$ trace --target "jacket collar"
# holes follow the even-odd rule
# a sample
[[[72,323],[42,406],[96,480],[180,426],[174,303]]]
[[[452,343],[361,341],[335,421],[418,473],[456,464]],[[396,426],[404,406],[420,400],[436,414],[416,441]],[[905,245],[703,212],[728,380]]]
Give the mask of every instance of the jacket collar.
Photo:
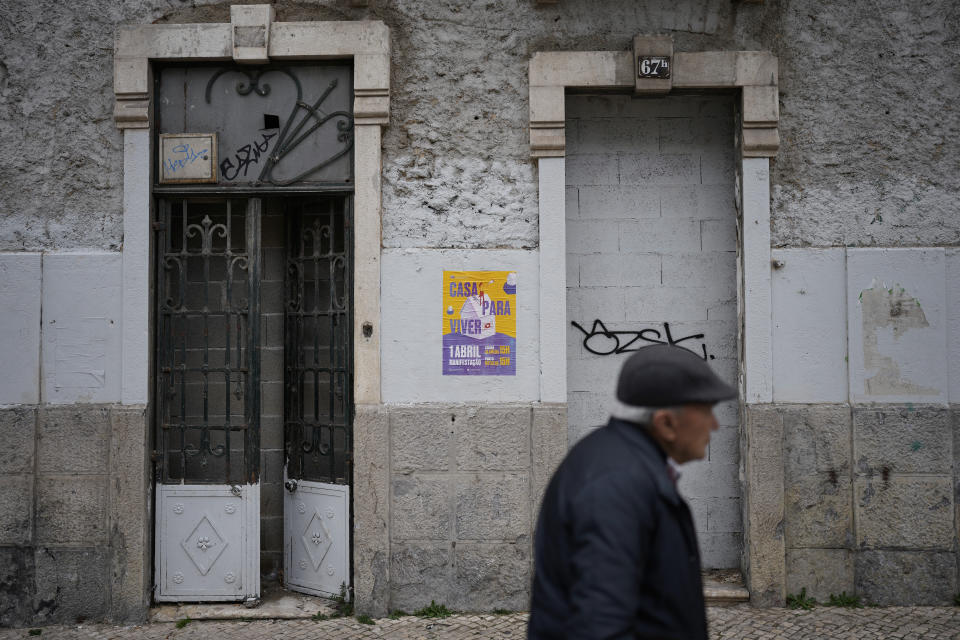
[[[667,473],[667,458],[666,454],[655,440],[649,435],[644,427],[638,424],[611,417],[608,424],[609,428],[632,445],[644,459],[653,476],[658,493],[669,502],[675,505],[681,505],[681,498],[674,484]]]

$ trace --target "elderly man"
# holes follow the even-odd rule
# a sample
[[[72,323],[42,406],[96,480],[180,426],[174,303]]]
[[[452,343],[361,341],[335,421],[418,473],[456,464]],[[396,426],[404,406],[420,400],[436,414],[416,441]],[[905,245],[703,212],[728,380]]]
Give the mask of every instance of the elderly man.
[[[681,347],[658,345],[640,349],[625,361],[618,380],[617,399],[623,404],[617,416],[575,445],[555,473],[545,493],[535,535],[535,567],[528,637],[532,640],[563,639],[660,639],[707,640],[707,629],[697,540],[689,508],[677,491],[675,465],[703,458],[713,430],[719,427],[712,411],[715,403],[736,397],[736,390],[718,378],[702,359]]]

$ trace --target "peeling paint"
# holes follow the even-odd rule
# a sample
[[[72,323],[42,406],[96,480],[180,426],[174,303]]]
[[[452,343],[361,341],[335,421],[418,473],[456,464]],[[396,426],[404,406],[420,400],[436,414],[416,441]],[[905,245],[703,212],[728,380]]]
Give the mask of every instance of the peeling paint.
[[[882,396],[904,394],[929,395],[939,395],[939,390],[919,385],[903,377],[896,359],[881,352],[880,341],[883,330],[892,330],[892,339],[897,342],[908,330],[930,327],[919,300],[909,295],[903,287],[896,285],[891,288],[879,286],[875,279],[870,287],[860,292],[859,298],[862,308],[864,365],[867,371],[877,371],[872,375],[865,376],[865,394]]]

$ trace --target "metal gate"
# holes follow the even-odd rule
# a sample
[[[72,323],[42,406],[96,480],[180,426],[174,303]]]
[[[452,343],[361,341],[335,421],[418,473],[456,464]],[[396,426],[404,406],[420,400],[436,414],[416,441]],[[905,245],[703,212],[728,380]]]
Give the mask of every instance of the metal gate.
[[[255,598],[259,596],[259,399],[257,350],[259,329],[259,199],[162,199],[157,222],[156,349],[156,427],[157,537],[155,598],[159,600],[231,600]]]
[[[350,547],[349,536],[349,484],[352,474],[352,276],[350,206],[349,198],[333,198],[303,203],[287,222],[287,237],[285,333],[285,436],[286,450],[284,558],[286,584],[295,589],[323,595],[336,594],[349,586]]]
[[[284,577],[290,587],[317,594],[336,594],[350,581],[349,539],[352,433],[351,196],[353,188],[352,68],[333,62],[249,67],[234,65],[167,65],[155,71],[159,162],[153,193],[157,196],[155,340],[156,600],[254,600],[260,594],[260,494],[263,481],[265,517],[280,519],[273,509],[283,492]],[[274,357],[280,346],[274,320],[282,316],[284,470],[272,462],[274,451],[260,449],[262,427],[265,442],[276,443],[280,435],[279,367]],[[270,536],[268,554],[279,551]],[[194,139],[211,146],[191,148]]]

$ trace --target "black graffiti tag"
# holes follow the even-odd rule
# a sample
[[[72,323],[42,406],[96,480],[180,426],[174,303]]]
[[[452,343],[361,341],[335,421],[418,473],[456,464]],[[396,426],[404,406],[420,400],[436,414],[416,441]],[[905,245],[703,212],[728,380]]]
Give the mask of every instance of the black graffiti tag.
[[[663,332],[656,328],[646,328],[635,331],[610,331],[601,320],[595,319],[589,332],[575,320],[570,323],[584,334],[583,345],[586,350],[595,355],[612,355],[632,352],[653,344],[666,344],[683,347],[700,356],[705,360],[715,359],[715,355],[708,355],[706,344],[701,342],[699,352],[682,343],[691,340],[702,340],[706,335],[702,333],[690,335],[680,338],[674,338],[667,322],[663,322]]]
[[[222,175],[225,180],[233,180],[239,176],[242,171],[245,178],[250,165],[258,163],[261,156],[268,150],[270,140],[278,134],[276,133],[261,133],[261,140],[250,143],[238,148],[234,154],[233,159],[229,158],[224,159],[220,164],[220,170]],[[229,171],[233,170],[232,175]]]

